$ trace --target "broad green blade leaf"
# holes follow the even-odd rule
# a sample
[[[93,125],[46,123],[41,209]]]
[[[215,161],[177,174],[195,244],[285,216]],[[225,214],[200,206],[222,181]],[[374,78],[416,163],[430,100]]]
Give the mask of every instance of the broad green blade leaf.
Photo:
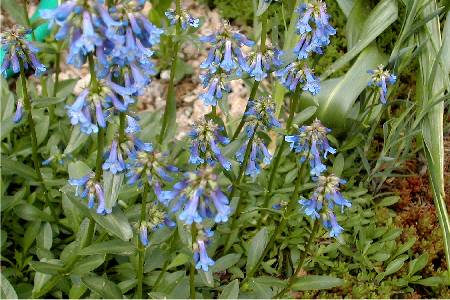
[[[358,97],[367,86],[371,76],[366,72],[382,63],[387,61],[387,57],[381,54],[375,45],[371,45],[361,53],[356,61],[343,77],[324,81],[321,85],[321,92],[314,98],[308,94],[304,95],[300,102],[304,105],[312,105],[315,101],[319,103],[317,114],[321,121],[330,127],[335,128],[343,128],[347,114]]]
[[[37,97],[32,100],[32,103],[33,107],[38,108],[46,108],[49,106],[57,104],[62,102],[66,99],[62,97]]]
[[[251,240],[249,244],[248,254],[246,268],[247,273],[254,268],[254,267],[260,258],[263,253],[265,247],[266,247],[268,240],[268,231],[266,227],[263,227]]]
[[[102,242],[91,245],[81,250],[78,254],[82,255],[109,254],[128,255],[132,255],[136,250],[135,246],[131,243],[120,240],[112,240],[110,241]]]
[[[103,173],[103,179],[104,185],[105,205],[105,209],[111,211],[112,209],[116,203],[118,198],[119,192],[121,188],[124,175],[123,173],[118,174],[114,174],[108,171]]]
[[[31,267],[37,272],[48,274],[56,275],[57,274],[63,270],[63,262],[56,260],[53,259],[48,261],[36,261],[30,262]]]
[[[309,290],[315,290],[328,289],[341,286],[346,282],[342,279],[331,276],[319,275],[307,275],[297,279],[291,288],[294,290],[304,291]]]
[[[239,283],[238,279],[236,279],[227,285],[226,285],[219,296],[219,299],[237,299],[239,295]]]
[[[220,258],[215,262],[214,266],[211,267],[212,272],[221,272],[226,270],[236,264],[239,260],[241,256],[241,254],[233,253],[224,256]]]
[[[1,284],[1,291],[0,298],[3,299],[18,299],[17,293],[16,292],[11,284],[5,276],[1,273],[0,272]]]
[[[81,132],[79,126],[74,126],[72,129],[71,135],[68,143],[64,151],[64,154],[69,154],[74,152],[80,148],[85,144],[89,137],[88,135]]]
[[[361,37],[347,53],[335,62],[322,74],[321,79],[325,79],[354,58],[364,49],[369,45],[387,28],[398,18],[398,9],[396,1],[388,0],[382,0],[377,5],[364,20],[365,20],[364,24],[361,24],[362,28],[360,35]]]
[[[82,278],[83,284],[91,290],[100,295],[104,298],[109,299],[122,299],[123,297],[121,292],[117,285],[105,278],[98,276],[87,276]]]
[[[446,22],[443,33],[445,35],[441,37],[439,17],[437,17],[430,21],[416,37],[418,43],[426,40],[425,51],[422,51],[419,57],[419,72],[417,88],[417,95],[418,101],[423,110],[429,110],[422,122],[422,135],[425,146],[424,150],[427,160],[431,186],[438,217],[442,230],[444,247],[448,266],[450,266],[450,218],[446,206],[444,186],[444,145],[443,138],[444,106],[444,102],[434,103],[435,99],[441,98],[444,94],[444,90],[449,88],[449,84],[448,73],[450,69],[450,63],[448,56],[450,37],[449,13],[446,14]],[[437,10],[437,1],[433,0],[428,2],[425,6],[422,12],[422,18]],[[448,277],[450,280],[450,268],[448,268]]]
[[[105,257],[105,255],[98,254],[100,255],[94,255],[85,257],[79,261],[77,263],[71,272],[73,274],[82,276],[94,270],[104,263]]]
[[[2,157],[0,161],[1,165],[2,176],[9,175],[16,175],[28,180],[31,180],[36,181],[37,179],[36,173],[34,169],[20,162],[4,157]]]
[[[343,12],[346,17],[350,17],[349,16],[353,8],[355,1],[356,0],[337,0],[337,2],[340,8]]]

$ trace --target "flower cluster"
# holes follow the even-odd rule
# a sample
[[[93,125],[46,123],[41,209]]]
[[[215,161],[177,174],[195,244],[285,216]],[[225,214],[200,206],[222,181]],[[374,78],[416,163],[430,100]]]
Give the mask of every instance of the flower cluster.
[[[33,69],[36,76],[40,76],[46,71],[46,67],[37,59],[36,55],[39,51],[39,49],[26,39],[26,35],[31,34],[31,29],[26,29],[19,25],[15,25],[11,30],[5,31],[0,34],[1,49],[5,54],[0,70],[3,76],[6,77],[6,73],[9,67],[15,73],[19,73],[21,65],[22,65],[24,69]]]
[[[200,79],[202,83],[203,88],[205,88],[208,90],[204,93],[200,94],[199,98],[202,100],[205,105],[216,106],[218,101],[223,97],[224,92],[230,93],[231,89],[229,85],[226,81],[226,75],[222,73],[215,74],[209,73],[205,73],[200,75]]]
[[[171,220],[168,217],[164,207],[157,203],[151,203],[146,205],[146,211],[145,215],[148,216],[146,219],[139,224],[139,238],[143,246],[149,246],[149,233],[154,231],[165,226],[170,227],[174,227],[176,224]]]
[[[246,59],[246,62],[241,65],[242,69],[257,81],[261,81],[267,77],[269,73],[278,68],[282,65],[281,54],[282,56],[283,52],[277,49],[266,49],[264,53],[260,51],[256,51],[249,54]]]
[[[312,53],[323,54],[322,48],[326,46],[330,43],[330,36],[336,34],[336,30],[329,24],[329,16],[326,10],[326,4],[321,0],[314,0],[309,3],[301,4],[296,10],[300,16],[296,25],[296,31],[300,38],[294,49],[294,52],[299,60],[305,59]]]
[[[129,105],[135,102],[131,96],[134,89],[121,86],[109,80],[104,80],[99,82],[97,89],[90,87],[82,91],[72,105],[67,105],[66,108],[72,125],[79,125],[82,132],[86,134],[98,133],[98,127],[106,128],[106,120],[112,109],[122,112],[127,111],[128,105]],[[123,99],[121,102],[118,96],[119,96]]]
[[[273,128],[278,128],[282,126],[275,116],[275,104],[271,96],[268,96],[261,96],[255,99],[250,99],[248,103],[248,108],[245,113],[246,119],[246,127],[247,135],[250,136],[257,125],[259,129],[269,130]]]
[[[186,10],[182,9],[181,10],[179,14],[177,14],[176,10],[172,9],[170,9],[165,12],[165,14],[169,21],[171,25],[176,25],[178,21],[179,21],[183,30],[187,30],[188,27],[197,28],[198,28],[200,24],[200,20],[197,18],[192,17]]]
[[[76,191],[75,195],[80,197],[84,199],[84,198],[88,197],[88,208],[94,208],[95,204],[95,199],[97,199],[98,203],[96,212],[99,214],[107,214],[112,212],[112,209],[107,207],[106,206],[105,198],[103,189],[100,183],[95,180],[95,174],[91,172],[81,178],[69,179],[69,184],[76,187]],[[82,190],[81,195],[79,192],[80,188]]]
[[[184,173],[184,178],[173,186],[172,190],[168,191],[164,191],[162,196],[163,202],[171,207],[172,212],[181,211],[178,216],[180,220],[189,225],[194,222],[199,224],[205,221],[206,219],[211,218],[217,223],[226,222],[231,212],[228,199],[224,193],[222,192],[218,183],[218,177],[214,172],[212,167],[205,167],[195,171]]]
[[[247,164],[245,174],[249,176],[256,177],[260,173],[261,169],[261,162],[267,165],[271,163],[272,156],[269,152],[265,144],[264,140],[259,137],[255,137],[252,139],[247,139],[243,144],[236,154],[236,158],[238,162],[242,164],[245,160],[245,156],[249,141],[251,143],[251,147]]]
[[[321,219],[323,225],[330,233],[330,237],[337,237],[342,233],[343,229],[337,222],[336,217],[333,211],[335,206],[341,207],[342,212],[345,207],[351,207],[351,203],[341,195],[339,188],[339,184],[345,184],[345,181],[332,174],[327,176],[323,175],[315,178],[316,183],[316,187],[310,199],[302,199],[298,201],[302,206],[305,213],[307,215],[313,219]]]
[[[202,119],[193,125],[189,135],[192,140],[190,148],[190,155],[189,162],[195,165],[198,165],[207,162],[209,165],[214,166],[217,160],[221,164],[224,169],[229,170],[231,169],[231,164],[223,155],[218,145],[220,144],[225,145],[230,142],[228,138],[223,135],[224,129],[223,127],[216,124],[211,120]]]
[[[311,125],[302,127],[298,129],[298,134],[285,136],[285,141],[290,143],[290,148],[301,156],[300,160],[303,164],[304,160],[309,160],[310,166],[310,173],[314,176],[318,176],[326,170],[326,166],[322,162],[322,155],[325,160],[328,153],[334,154],[337,151],[329,145],[327,135],[331,130],[322,125],[322,123],[316,118]]]
[[[315,76],[313,72],[304,62],[300,61],[296,61],[291,63],[285,67],[275,72],[275,76],[277,77],[281,84],[291,91],[295,91],[299,83],[303,85],[302,90],[307,91],[313,95],[317,95],[320,91],[320,86],[319,79]]]
[[[368,73],[372,75],[371,81],[370,81],[368,85],[375,88],[379,90],[380,98],[380,100],[382,104],[386,104],[387,102],[386,98],[387,92],[387,86],[389,85],[393,85],[396,81],[397,78],[396,75],[392,74],[387,70],[385,70],[383,65],[379,65],[376,69],[372,70],[369,70]]]

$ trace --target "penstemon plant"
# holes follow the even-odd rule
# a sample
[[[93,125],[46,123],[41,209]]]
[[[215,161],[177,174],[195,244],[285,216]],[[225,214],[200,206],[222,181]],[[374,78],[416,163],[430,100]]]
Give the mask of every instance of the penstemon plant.
[[[16,259],[22,263],[19,273],[29,264],[34,273],[34,286],[22,294],[30,297],[89,298],[267,298],[300,297],[290,292],[343,286],[343,279],[321,274],[333,263],[317,257],[339,249],[346,254],[363,247],[361,274],[378,283],[399,270],[390,264],[407,258],[377,255],[377,263],[387,261],[387,266],[374,266],[365,255],[371,251],[369,237],[382,235],[388,230],[365,233],[358,216],[367,204],[355,183],[357,176],[343,170],[349,166],[343,155],[354,157],[338,140],[332,123],[321,121],[322,113],[310,112],[306,99],[320,99],[322,91],[329,92],[331,85],[323,85],[315,67],[337,33],[331,23],[325,0],[297,1],[289,21],[293,40],[281,42],[294,47],[280,47],[278,37],[279,10],[285,12],[284,1],[260,0],[256,12],[253,33],[222,19],[217,28],[202,28],[203,18],[194,14],[182,0],[168,1],[119,0],[66,0],[53,9],[42,9],[40,15],[57,43],[54,74],[37,57],[45,57],[45,45],[34,42],[33,30],[18,25],[0,35],[5,56],[1,68],[2,75],[19,74],[17,101],[5,143],[13,144],[20,125],[28,128],[31,147],[20,151],[31,154],[32,174],[26,160],[19,165],[19,175],[31,176],[34,181],[23,192],[32,193],[26,201],[19,199],[24,219],[34,222],[26,227],[24,241],[38,233],[36,257],[24,258],[32,244],[26,245]],[[200,101],[210,112],[193,121],[185,137],[176,139],[177,75],[182,67],[181,55],[187,42],[206,49],[206,56],[199,66]],[[368,72],[366,103],[354,119],[361,123],[355,126],[372,141],[379,123],[391,116],[390,102],[397,79],[392,65],[380,65]],[[161,71],[158,63],[164,46],[168,46],[170,67],[164,113],[139,112],[139,100]],[[238,119],[229,116],[227,99],[233,82],[239,80],[249,85],[249,96]],[[88,72],[89,81],[81,80],[75,90],[59,77],[62,49],[67,50],[66,65]],[[281,112],[271,90],[276,84],[285,91]],[[47,119],[53,135],[41,137],[39,122]],[[413,271],[416,263],[410,262],[407,286],[421,281]],[[38,90],[26,79],[30,71],[42,78]],[[394,253],[404,254],[387,242],[393,240],[387,237],[382,243]],[[366,272],[373,269],[378,273],[370,277]],[[5,165],[12,169],[9,157]],[[40,200],[42,209],[34,207]],[[347,243],[357,243],[352,249]]]

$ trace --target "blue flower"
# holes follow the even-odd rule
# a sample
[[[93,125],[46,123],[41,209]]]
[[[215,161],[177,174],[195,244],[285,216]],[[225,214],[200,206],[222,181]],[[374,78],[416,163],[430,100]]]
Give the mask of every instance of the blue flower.
[[[194,252],[194,259],[196,266],[195,264],[196,269],[200,270],[200,269],[206,272],[210,269],[208,268],[212,266],[216,263],[208,256],[206,249],[204,240],[197,240],[197,247]]]
[[[275,72],[275,76],[277,77],[281,84],[291,91],[295,91],[298,84],[302,84],[302,89],[309,92],[313,95],[317,95],[320,91],[320,86],[319,79],[313,74],[312,70],[307,67],[303,62],[294,62],[281,69]]]
[[[36,55],[39,51],[39,49],[33,45],[34,44],[26,39],[26,35],[31,33],[31,30],[27,30],[19,25],[15,25],[12,29],[1,33],[0,38],[1,50],[5,53],[0,71],[5,78],[9,67],[15,73],[20,73],[20,62],[22,63],[24,70],[33,69],[36,76],[40,76],[46,71],[46,67],[37,59]]]
[[[192,17],[185,9],[181,9],[180,15],[179,13],[178,15],[174,9],[170,9],[165,12],[166,17],[168,18],[171,25],[175,25],[179,20],[181,23],[181,27],[184,31],[185,30],[189,27],[196,28],[198,28],[200,24],[200,20],[197,18]]]
[[[218,101],[223,98],[223,92],[229,93],[231,90],[229,86],[224,81],[224,76],[218,75],[213,76],[209,73],[205,73],[200,76],[202,83],[204,88],[207,88],[207,92],[200,94],[199,98],[202,100],[205,105],[216,106]]]
[[[23,114],[23,102],[19,100],[16,104],[16,111],[13,120],[14,123],[18,123],[22,120]]]
[[[244,35],[234,31],[231,28],[228,24],[224,24],[222,29],[217,33],[207,36],[200,37],[200,42],[211,43],[212,47],[209,51],[207,59],[199,66],[202,68],[207,69],[210,74],[216,73],[219,68],[226,73],[229,73],[233,71],[239,71],[247,69],[248,67],[243,56],[241,48],[243,45],[250,47],[254,45],[254,42],[247,39]]]
[[[269,152],[262,139],[258,137],[255,137],[252,142],[250,151],[249,158],[246,169],[245,174],[252,177],[256,177],[260,173],[261,169],[261,164],[263,163],[267,165],[271,163],[272,156]],[[237,161],[241,164],[245,161],[245,153],[250,139],[247,139],[238,151],[235,156]]]
[[[156,203],[150,203],[146,205],[145,220],[142,221],[139,226],[139,238],[141,242],[144,246],[148,246],[150,244],[149,239],[149,232],[153,232],[165,226],[169,227],[173,227],[176,225],[168,216],[166,211],[164,207],[159,204],[155,202]]]
[[[396,75],[392,74],[387,70],[384,70],[384,66],[383,65],[379,65],[377,69],[371,70],[367,72],[372,75],[371,81],[369,82],[369,86],[379,90],[380,98],[380,100],[382,104],[386,104],[387,102],[386,98],[387,94],[387,87],[388,85],[392,85],[396,82],[397,78]]]
[[[126,168],[125,162],[124,162],[121,151],[116,148],[118,148],[118,144],[117,140],[113,140],[110,151],[109,150],[109,155],[108,159],[104,162],[102,166],[103,170],[109,170],[111,173],[116,174],[121,172],[125,170]]]
[[[248,55],[246,63],[240,64],[243,69],[246,72],[257,81],[261,81],[267,77],[270,72],[277,68],[281,66],[282,62],[281,59],[282,51],[275,49],[268,49],[263,53],[259,52],[255,52]]]
[[[127,126],[125,129],[125,133],[130,134],[134,134],[141,131],[141,129],[136,119],[126,114]]]
[[[214,166],[218,160],[224,169],[229,170],[231,169],[231,164],[223,155],[217,144],[225,145],[229,143],[229,139],[223,135],[224,128],[216,124],[211,120],[202,119],[194,124],[189,134],[190,138],[192,139],[190,149],[190,155],[189,162],[196,165],[206,162],[212,166]]]
[[[172,190],[164,191],[162,196],[173,212],[180,211],[179,219],[189,225],[193,223],[202,223],[207,219],[212,219],[217,223],[226,222],[231,212],[228,199],[221,191],[217,181],[219,177],[213,173],[213,168],[209,167],[205,167],[196,171],[184,173],[184,179],[173,186]]]
[[[105,201],[104,192],[102,187],[99,183],[95,181],[95,173],[90,173],[80,178],[73,178],[69,179],[69,184],[76,187],[75,196],[79,196],[84,199],[84,198],[88,198],[88,208],[94,208],[95,204],[95,199],[97,199],[98,203],[96,211],[97,213],[102,215],[111,213],[113,211],[105,207]],[[80,189],[83,190],[80,195]]]
[[[315,0],[310,3],[305,3],[300,5],[296,10],[299,14],[299,18],[296,25],[296,32],[300,37],[300,41],[295,45],[294,52],[299,60],[305,59],[313,52],[319,54],[323,53],[322,48],[327,46],[330,42],[330,36],[335,35],[336,31],[329,23],[329,16],[326,11],[326,4],[320,0]]]
[[[285,141],[290,143],[290,149],[301,155],[300,161],[303,162],[309,159],[310,167],[310,173],[314,176],[318,176],[326,170],[326,166],[322,163],[322,157],[326,159],[328,153],[334,154],[337,151],[329,145],[327,135],[331,130],[323,126],[317,118],[310,126],[303,126],[298,129],[299,134],[285,136]]]
[[[301,199],[299,201],[305,214],[314,220],[317,219],[321,219],[323,225],[330,233],[330,237],[338,237],[343,232],[343,228],[337,223],[336,217],[333,211],[336,206],[340,207],[342,212],[345,207],[351,207],[351,203],[340,194],[339,185],[346,182],[332,174],[327,176],[322,175],[314,179],[316,186],[310,199]]]

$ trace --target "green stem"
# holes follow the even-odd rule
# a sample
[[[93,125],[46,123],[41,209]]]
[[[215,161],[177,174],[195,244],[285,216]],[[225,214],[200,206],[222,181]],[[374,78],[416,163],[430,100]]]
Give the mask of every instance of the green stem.
[[[232,140],[235,140],[241,131],[244,126],[246,117],[245,113],[248,111],[248,104],[249,100],[254,99],[256,95],[259,85],[259,81],[254,80],[252,87],[243,116],[242,117],[238,126],[233,135]],[[268,29],[267,22],[267,16],[268,12],[266,10],[261,17],[261,25],[262,27],[260,41],[260,49],[261,53],[265,53],[267,49],[266,46],[267,33]]]
[[[126,140],[125,133],[125,120],[126,116],[124,112],[121,112],[119,115],[119,144],[125,141]]]
[[[308,241],[303,252],[302,253],[299,259],[299,261],[295,270],[288,280],[288,282],[287,286],[276,295],[275,298],[279,298],[283,297],[284,294],[289,291],[292,286],[297,278],[298,275],[301,270],[306,259],[306,257],[314,240],[319,229],[320,225],[319,221],[316,219],[314,222],[313,228]]]
[[[165,274],[170,263],[170,261],[169,259],[165,260],[165,261],[162,269],[158,276],[158,277],[153,287],[152,286],[152,291],[156,291],[161,281]],[[174,230],[170,239],[168,253],[172,253],[171,252],[176,235],[177,231],[175,229],[175,232]]]
[[[232,201],[234,195],[237,190],[237,188],[241,183],[244,174],[247,166],[251,151],[254,138],[255,138],[258,127],[258,125],[256,125],[252,134],[248,142],[245,153],[243,162],[240,167],[238,175],[236,179],[233,183],[232,188],[228,197],[230,202]],[[231,215],[229,223],[231,229],[235,228],[237,217],[240,213],[242,209],[242,202],[239,198],[235,212]],[[224,253],[225,251],[225,255],[231,247],[231,238],[232,234],[229,233],[226,239]]]
[[[49,196],[49,192],[44,182],[42,174],[40,168],[40,164],[38,156],[38,146],[35,125],[32,114],[32,109],[30,100],[27,88],[27,84],[24,69],[23,61],[19,58],[20,74],[21,84],[23,100],[25,109],[27,112],[27,121],[29,126],[31,142],[32,150],[32,157],[33,163],[37,178],[44,191],[44,195],[46,204],[49,208],[52,216],[57,223],[58,219],[56,213],[53,208]]]
[[[143,289],[144,267],[145,250],[145,246],[140,242],[139,241],[138,254],[138,263],[137,284],[137,288],[135,296],[135,298],[140,299],[142,299]],[[139,222],[140,227],[141,225],[145,220],[146,210],[146,203],[148,190],[147,185],[148,184],[144,183],[143,192],[141,202],[140,223]]]
[[[58,45],[58,50],[56,54],[55,55],[55,81],[53,85],[52,96],[55,97],[57,96],[58,88],[59,84],[60,64],[61,52],[60,54],[62,42],[59,42]],[[55,115],[54,110],[54,105],[50,105],[49,108],[50,119],[53,120]]]
[[[174,45],[172,54],[173,54],[172,58],[170,74],[168,90],[165,109],[164,112],[161,129],[159,137],[159,143],[162,144],[167,133],[167,128],[169,120],[169,113],[176,111],[175,84],[175,75],[177,66],[179,47],[180,49],[180,39],[178,38],[181,32],[181,20],[178,20],[176,27],[176,33],[175,38],[176,40]],[[176,0],[176,11],[177,15],[181,15],[181,0]]]
[[[189,278],[190,276],[189,284],[190,282],[190,299],[195,299],[196,296],[195,291],[195,266],[193,262],[191,262],[190,265]],[[196,225],[193,223],[191,226],[191,239],[192,244],[191,246],[193,250],[194,248],[194,243],[196,242],[197,230]]]
[[[272,194],[274,186],[274,181],[281,159],[282,154],[287,143],[285,141],[285,137],[290,131],[292,127],[293,120],[299,100],[301,88],[297,86],[296,90],[295,90],[290,102],[290,106],[288,119],[286,124],[285,135],[283,135],[281,142],[278,147],[276,157],[275,155],[274,161],[271,167],[269,178],[268,186],[267,190],[265,194],[263,208],[267,208],[269,203],[270,198]],[[262,222],[266,215],[267,214],[263,214],[263,215],[258,221],[258,227],[260,227]]]
[[[102,168],[104,148],[104,141],[105,137],[103,128],[99,126],[97,136],[97,148],[96,165],[95,180],[100,183],[102,176]],[[90,77],[91,92],[95,93],[98,92],[99,86],[95,71],[95,65],[92,53],[88,54],[89,69],[91,78]]]
[[[259,81],[256,81],[256,79],[253,83],[250,95],[248,99],[246,107],[243,115],[238,126],[235,131],[232,137],[232,141],[236,139],[244,126],[245,125],[246,117],[245,113],[248,111],[248,101],[255,98],[259,85]]]
[[[275,242],[277,236],[281,233],[285,226],[288,218],[287,218],[286,214],[291,212],[295,210],[295,206],[298,196],[302,182],[304,169],[306,165],[306,161],[304,161],[299,168],[298,166],[298,171],[294,190],[289,201],[287,206],[284,211],[281,221],[276,228],[274,232],[271,236],[262,254],[259,259],[255,265],[248,273],[245,278],[242,282],[241,285],[248,281],[254,274],[258,269],[260,265],[272,247]],[[309,155],[308,151],[307,158]]]

